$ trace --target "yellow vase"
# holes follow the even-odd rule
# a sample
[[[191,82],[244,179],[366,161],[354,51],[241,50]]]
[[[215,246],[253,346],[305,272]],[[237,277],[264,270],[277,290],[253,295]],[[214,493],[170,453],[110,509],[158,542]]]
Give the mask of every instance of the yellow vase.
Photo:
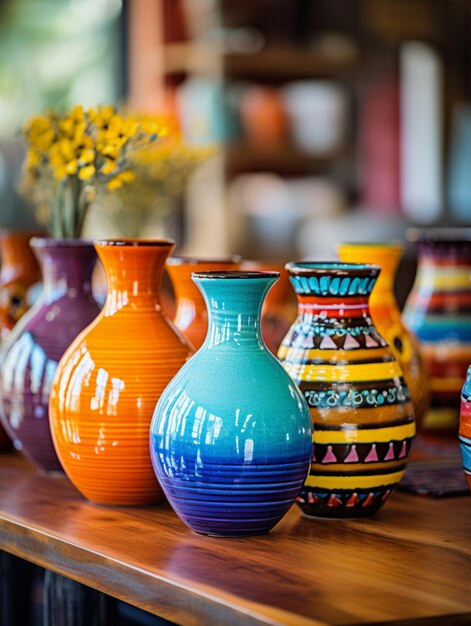
[[[346,243],[338,245],[338,254],[341,261],[349,263],[355,262],[379,265],[382,270],[370,298],[370,309],[373,321],[380,334],[386,339],[403,371],[404,377],[411,394],[417,425],[420,426],[423,417],[429,405],[430,396],[428,371],[421,354],[418,341],[403,323],[394,293],[394,280],[398,264],[404,252],[404,247],[400,242],[371,244],[365,243]]]

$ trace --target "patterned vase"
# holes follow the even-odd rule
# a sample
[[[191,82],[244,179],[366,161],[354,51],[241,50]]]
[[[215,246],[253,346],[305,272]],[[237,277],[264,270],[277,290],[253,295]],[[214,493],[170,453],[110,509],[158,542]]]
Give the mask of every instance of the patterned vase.
[[[163,390],[193,351],[163,312],[160,302],[159,291],[166,258],[175,244],[167,240],[108,240],[96,242],[95,246],[106,271],[108,286],[107,298],[101,313],[72,343],[60,361],[52,386],[50,405],[50,422],[55,448],[65,471],[72,482],[85,497],[97,503],[112,505],[144,505],[162,500],[162,494],[152,469],[148,444],[149,428],[154,408]]]
[[[262,309],[262,331],[264,340],[267,346],[273,354],[276,354],[281,343],[296,317],[297,306],[295,297],[289,281],[289,275],[285,268],[285,263],[277,261],[251,261],[243,261],[241,268],[245,270],[250,270],[278,272],[280,274],[280,278],[270,291],[267,296]]]
[[[464,229],[432,229],[423,231],[413,230],[407,235],[418,244],[419,259],[418,270],[414,285],[404,310],[404,321],[419,339],[422,351],[430,372],[431,406],[423,418],[423,429],[430,433],[457,433],[459,420],[459,404],[460,392],[465,380],[468,365],[471,361],[471,231]]]
[[[204,295],[208,309],[209,323],[207,338],[198,352],[181,370],[164,392],[156,408],[151,428],[151,452],[154,468],[166,495],[174,510],[187,525],[198,533],[231,536],[266,533],[278,522],[294,501],[307,475],[312,448],[311,423],[308,407],[298,389],[263,342],[260,326],[260,311],[267,292],[278,277],[277,273],[241,272],[194,273],[194,280]]]
[[[35,233],[27,232],[0,230],[0,253],[2,261],[0,276],[0,340],[4,340],[12,328],[29,307],[27,296],[28,289],[40,280],[40,271],[38,263],[29,245],[29,241]]]
[[[40,468],[45,471],[62,471],[61,467],[53,446],[49,426],[48,407],[51,384],[58,362],[65,350],[82,329],[98,314],[99,308],[92,295],[91,288],[91,276],[96,260],[96,254],[92,244],[78,240],[59,240],[32,238],[31,245],[40,263],[43,274],[43,291],[35,304],[20,320],[3,344],[0,353],[0,415],[4,426],[14,443],[15,447]]]
[[[286,265],[298,300],[298,317],[280,347],[278,355],[286,370],[298,384],[308,403],[314,424],[314,449],[310,473],[297,501],[305,515],[337,518],[364,517],[376,513],[402,477],[415,433],[413,410],[408,388],[393,353],[372,322],[368,305],[368,300],[380,271],[379,266],[354,264],[305,262]]]
[[[199,349],[203,343],[207,333],[208,321],[206,307],[201,293],[191,278],[192,272],[215,271],[227,271],[239,269],[240,257],[235,256],[222,259],[209,260],[184,257],[172,257],[167,260],[167,271],[171,279],[175,293],[177,306],[174,319],[176,325],[195,349]]]
[[[460,422],[459,439],[463,462],[463,467],[469,487],[471,491],[471,365],[467,372],[467,377],[462,390],[461,399],[461,409]]]
[[[379,333],[387,341],[402,369],[406,383],[410,391],[417,425],[421,424],[422,419],[430,403],[429,380],[427,368],[420,351],[419,342],[403,323],[394,293],[394,281],[398,264],[404,252],[404,247],[400,242],[390,243],[367,244],[363,243],[347,243],[339,245],[338,252],[340,260],[347,263],[360,263],[375,264],[381,266],[381,272],[369,300],[369,306],[373,322]]]

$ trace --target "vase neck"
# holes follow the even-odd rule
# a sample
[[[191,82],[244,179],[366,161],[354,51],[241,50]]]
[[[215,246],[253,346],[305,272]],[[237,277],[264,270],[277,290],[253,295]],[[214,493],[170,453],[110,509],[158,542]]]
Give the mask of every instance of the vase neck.
[[[148,306],[159,310],[161,306],[160,301],[160,287],[163,275],[165,261],[174,246],[173,242],[161,240],[152,242],[133,240],[133,242],[103,241],[95,244],[99,257],[103,264],[107,278],[108,290],[107,297],[103,311],[105,315],[113,314],[124,306],[134,303],[141,308]]]
[[[66,296],[74,298],[80,295],[91,296],[92,292],[92,273],[96,262],[97,256],[92,243],[80,241],[68,240],[61,241],[37,239],[33,239],[31,245],[39,261],[43,276],[43,298],[47,301],[54,301],[61,297]]]
[[[271,273],[230,272],[230,277],[217,276],[205,279],[204,274],[196,274],[195,281],[204,297],[208,313],[208,330],[204,347],[211,348],[218,346],[266,349],[261,330],[261,309],[266,296],[270,288],[277,280],[279,274]]]

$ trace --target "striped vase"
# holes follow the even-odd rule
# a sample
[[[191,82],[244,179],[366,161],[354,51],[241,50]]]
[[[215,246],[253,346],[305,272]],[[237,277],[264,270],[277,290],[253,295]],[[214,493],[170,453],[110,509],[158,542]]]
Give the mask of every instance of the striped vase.
[[[404,320],[420,341],[422,352],[430,371],[431,407],[424,417],[423,428],[429,432],[452,432],[456,436],[458,429],[460,392],[465,380],[468,365],[471,361],[471,230],[461,229],[433,229],[421,231],[414,229],[408,233],[409,238],[417,243],[419,258],[418,270],[414,286],[405,307]]]
[[[471,491],[471,365],[467,372],[467,377],[462,390],[461,399],[461,412],[459,437],[460,445],[463,461],[463,467],[469,487]]]
[[[410,395],[401,370],[390,348],[372,323],[368,306],[368,300],[380,271],[379,266],[354,264],[305,262],[287,264],[291,281],[298,298],[298,316],[279,349],[278,356],[287,371],[298,384],[309,405],[314,426],[312,468],[297,501],[305,515],[335,518],[362,517],[372,515],[381,507],[403,475],[415,433],[415,423]]]
[[[198,272],[192,276],[204,295],[208,309],[209,327],[205,342],[192,359],[185,365],[163,393],[156,408],[151,428],[151,455],[159,481],[173,509],[188,526],[198,533],[225,536],[255,535],[268,532],[292,505],[307,475],[312,447],[309,409],[299,390],[263,342],[260,324],[261,303],[279,275],[266,272]]]
[[[173,246],[173,241],[110,240],[94,243],[105,269],[108,283],[107,298],[102,312],[72,343],[59,362],[52,386],[50,404],[50,425],[55,448],[64,470],[77,489],[88,499],[99,504],[118,505],[143,505],[162,500],[163,496],[152,469],[148,443],[149,429],[154,408],[163,390],[193,351],[162,311],[159,292],[165,261]]]

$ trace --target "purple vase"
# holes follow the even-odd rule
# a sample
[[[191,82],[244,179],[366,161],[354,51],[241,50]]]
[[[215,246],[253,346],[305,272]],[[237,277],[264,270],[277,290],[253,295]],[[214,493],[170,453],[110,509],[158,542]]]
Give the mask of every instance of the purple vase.
[[[0,351],[0,419],[16,448],[40,468],[48,472],[62,470],[53,446],[49,425],[48,409],[50,388],[58,362],[72,340],[98,315],[100,308],[92,296],[91,281],[93,268],[97,257],[92,243],[79,240],[58,240],[33,238],[31,245],[41,265],[43,276],[43,291],[38,301],[21,319],[8,336]]]

